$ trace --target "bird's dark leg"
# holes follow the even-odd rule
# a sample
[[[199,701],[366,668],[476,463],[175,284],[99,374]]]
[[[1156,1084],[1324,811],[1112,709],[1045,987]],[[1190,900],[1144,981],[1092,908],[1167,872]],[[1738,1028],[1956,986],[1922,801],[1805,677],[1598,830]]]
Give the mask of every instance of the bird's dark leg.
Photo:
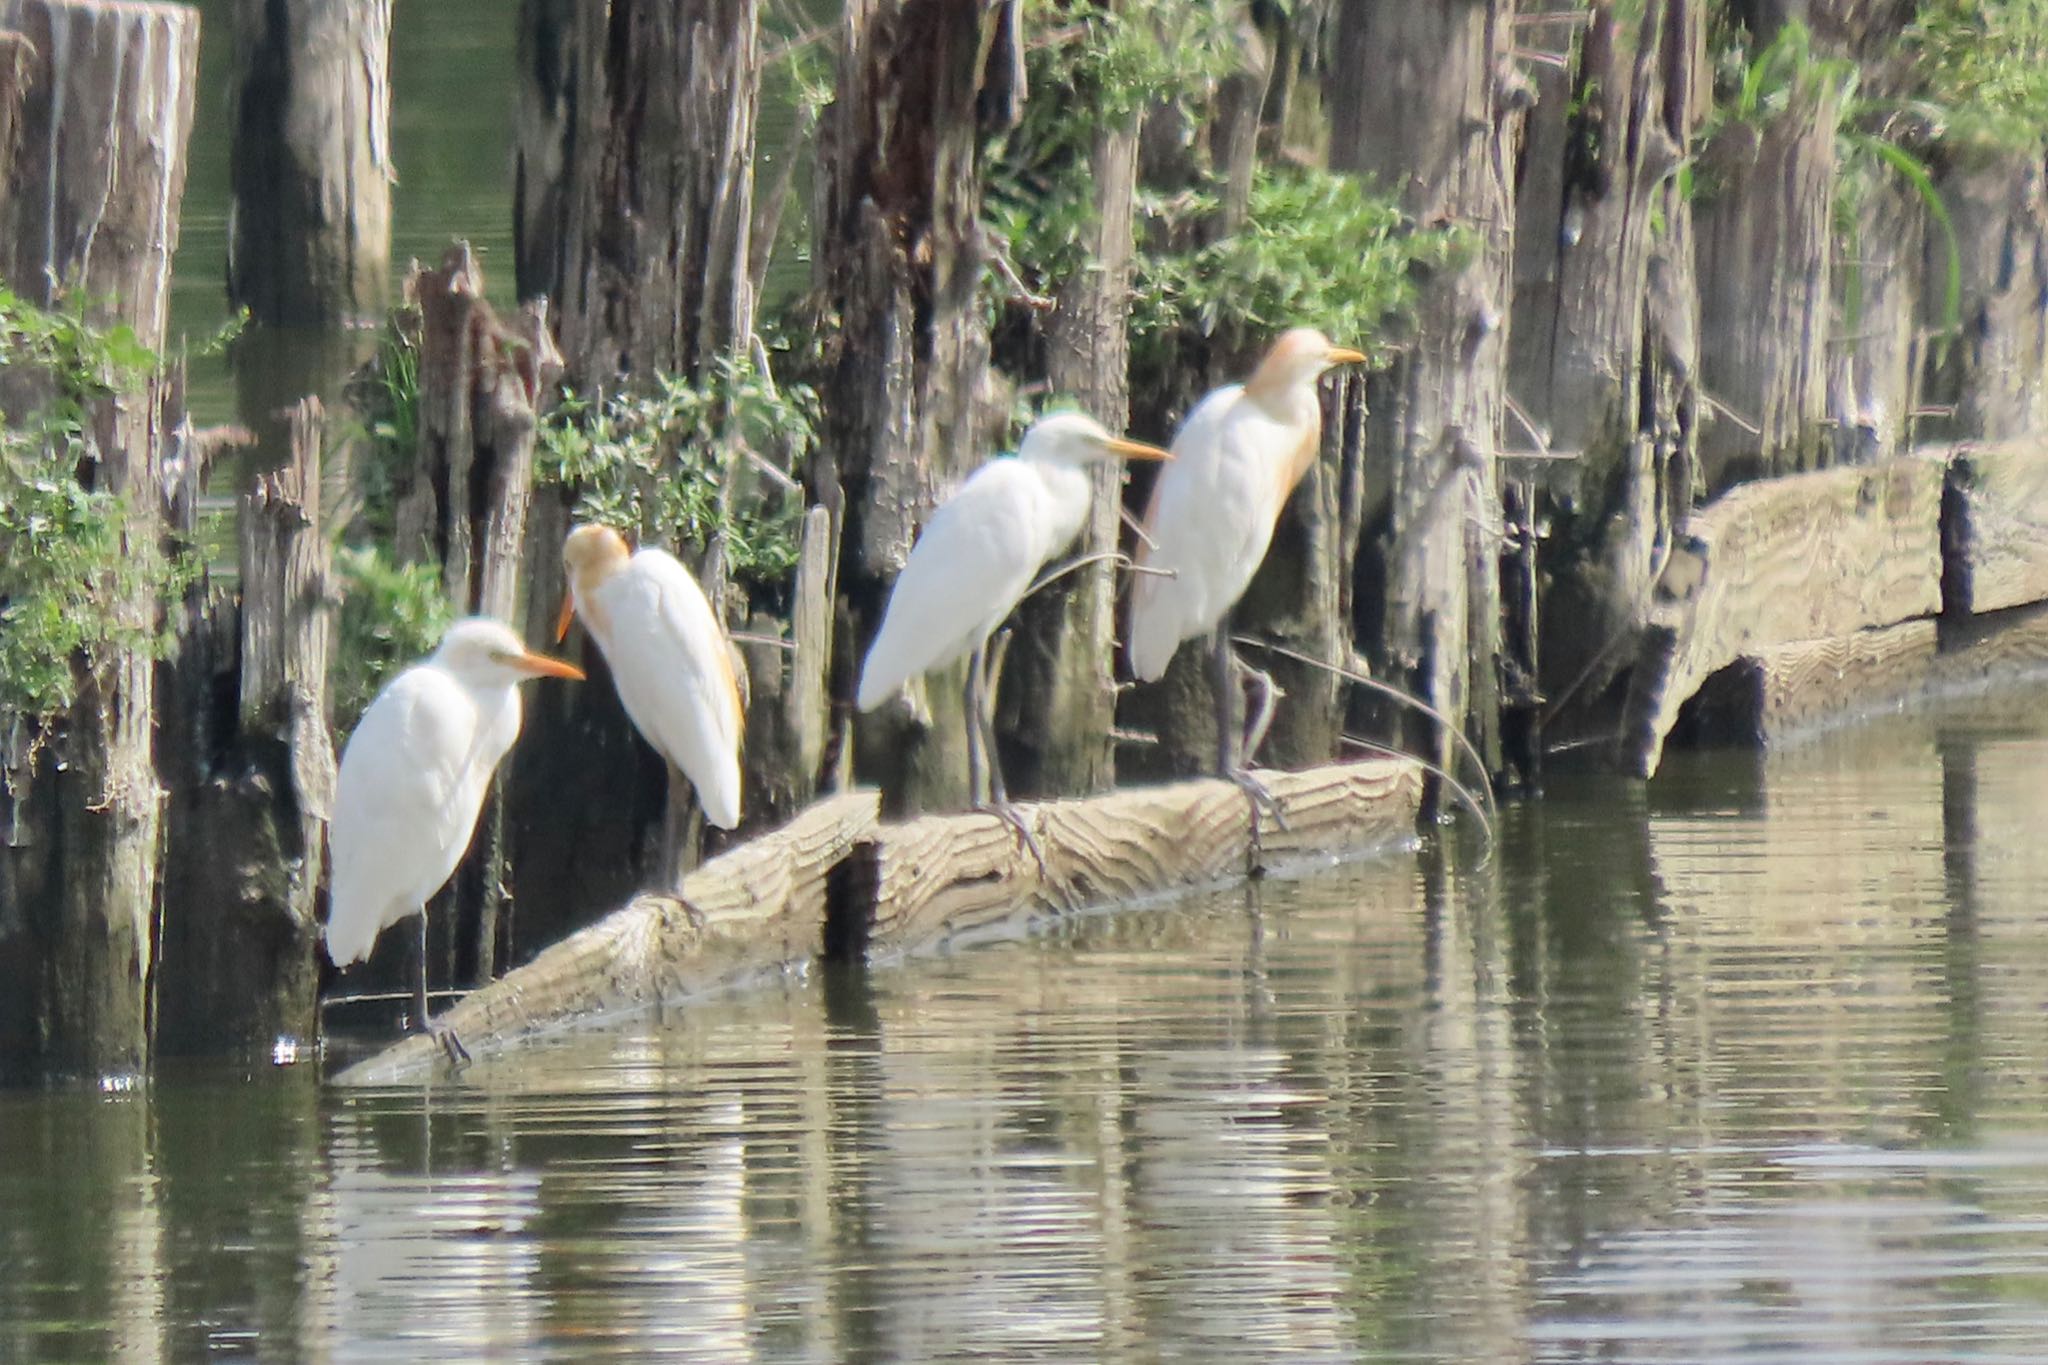
[[[986,661],[987,642],[985,638],[971,653],[965,686],[964,696],[970,807],[981,810],[988,789],[981,695]]]
[[[415,982],[413,1031],[428,1032],[429,1006],[428,983],[428,937],[427,906],[422,904],[416,943],[417,974]]]
[[[983,788],[977,784],[973,793],[975,808],[990,811],[1012,826],[1025,849],[1032,855],[1046,886],[1056,885],[1040,844],[1025,818],[1009,801],[1000,769],[994,722],[993,689],[989,684],[988,667],[989,642],[985,639],[975,652],[970,668],[970,712],[968,718],[970,736],[979,736],[979,745],[985,761],[986,801],[982,800]],[[975,747],[971,738],[970,755]]]
[[[1264,813],[1281,829],[1288,827],[1275,797],[1251,772],[1248,763],[1270,724],[1277,690],[1268,675],[1245,667],[1233,652],[1227,618],[1216,627],[1215,646],[1219,773],[1245,792],[1252,805],[1251,839],[1255,854],[1260,842],[1259,816]],[[1262,699],[1249,736],[1236,725],[1235,704],[1241,689],[1240,669],[1259,680]]]
[[[1274,716],[1277,698],[1284,695],[1268,672],[1244,664],[1240,659],[1239,666],[1258,694],[1257,706],[1252,719],[1248,725],[1244,742],[1244,761],[1247,768],[1256,762],[1256,756]]]
[[[417,946],[418,971],[415,986],[413,1029],[425,1034],[439,1044],[453,1066],[467,1065],[472,1059],[466,1048],[453,1030],[444,1026],[438,1027],[431,1022],[428,988],[428,909],[424,904],[421,909]]]

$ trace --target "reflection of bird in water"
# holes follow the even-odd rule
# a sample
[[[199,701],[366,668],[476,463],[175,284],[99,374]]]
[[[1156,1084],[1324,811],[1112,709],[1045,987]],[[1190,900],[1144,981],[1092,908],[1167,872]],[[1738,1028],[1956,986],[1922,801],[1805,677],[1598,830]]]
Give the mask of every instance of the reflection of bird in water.
[[[1167,451],[1114,437],[1093,419],[1077,412],[1042,417],[1026,431],[1014,459],[995,459],[980,467],[931,515],[894,584],[881,625],[863,664],[857,699],[861,711],[872,711],[913,679],[971,655],[966,685],[966,714],[971,798],[979,808],[986,785],[989,806],[1018,828],[1035,852],[1035,843],[1008,801],[996,756],[993,718],[986,678],[989,640],[1050,560],[1072,543],[1086,520],[1093,491],[1087,465],[1116,457],[1166,459]]]
[[[1322,426],[1316,382],[1333,365],[1363,361],[1362,352],[1333,346],[1320,332],[1302,327],[1282,334],[1244,385],[1230,384],[1210,393],[1190,412],[1172,443],[1173,460],[1154,485],[1137,553],[1142,572],[1134,582],[1129,644],[1130,661],[1138,679],[1154,682],[1164,674],[1181,641],[1210,632],[1214,637],[1219,769],[1270,810],[1272,800],[1246,770],[1272,718],[1275,688],[1269,675],[1241,663],[1231,645],[1227,617],[1265,558],[1279,514],[1316,457]],[[1260,702],[1242,733],[1232,719],[1241,673],[1257,684]]]
[[[324,933],[328,955],[340,968],[367,958],[383,929],[411,914],[421,915],[415,1025],[427,1027],[425,904],[453,873],[469,845],[494,768],[519,734],[522,710],[516,684],[535,675],[581,679],[581,672],[569,664],[531,653],[507,626],[487,618],[470,618],[453,625],[431,657],[402,671],[378,693],[348,739],[341,761],[329,838],[332,863],[330,910]]]
[[[604,655],[623,707],[643,737],[691,782],[708,823],[727,830],[738,826],[741,814],[741,748],[744,717],[730,643],[695,577],[675,557],[653,546],[632,553],[620,533],[602,525],[584,525],[571,530],[562,553],[570,587],[557,626],[557,640],[565,635],[572,616],[580,615]]]

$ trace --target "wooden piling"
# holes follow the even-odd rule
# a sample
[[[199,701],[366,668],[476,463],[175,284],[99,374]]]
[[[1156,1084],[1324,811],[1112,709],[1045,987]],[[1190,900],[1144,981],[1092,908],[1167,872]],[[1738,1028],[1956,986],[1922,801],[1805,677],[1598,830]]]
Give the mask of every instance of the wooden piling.
[[[458,615],[481,614],[518,622],[523,611],[528,513],[539,421],[561,369],[543,301],[529,303],[502,319],[486,298],[481,270],[466,241],[450,246],[439,268],[415,270],[405,289],[417,320],[419,356],[418,444],[413,463],[396,479],[395,540],[401,561],[438,563],[446,595]],[[501,772],[479,821],[490,856],[467,863],[454,882],[456,940],[445,956],[460,973],[487,980],[505,956],[504,937],[510,933]],[[560,602],[544,586],[539,595]]]
[[[689,874],[675,895],[647,894],[459,1002],[439,1018],[477,1059],[593,1017],[670,1004],[820,958],[890,958],[1022,929],[1051,917],[1263,873],[1327,865],[1336,857],[1386,848],[1413,838],[1422,785],[1421,769],[1404,759],[1375,759],[1300,772],[1260,772],[1286,823],[1264,820],[1254,839],[1247,796],[1230,782],[1207,780],[1117,792],[1086,800],[1021,805],[1047,858],[1043,870],[1009,824],[990,814],[933,815],[898,825],[876,825],[877,797],[870,791],[826,798],[780,830],[746,843]],[[414,1036],[342,1072],[335,1081],[345,1086],[416,1081],[446,1066],[434,1040]]]
[[[228,296],[262,323],[319,326],[370,316],[381,310],[389,281],[392,179],[389,54],[391,0],[238,0],[234,12],[233,138],[230,151],[231,208],[227,271]]]
[[[864,648],[878,630],[890,583],[906,561],[918,527],[946,490],[991,451],[1001,407],[990,390],[989,339],[978,288],[981,275],[979,154],[981,112],[1006,108],[1005,99],[981,99],[1004,7],[993,0],[854,0],[842,18],[836,98],[821,116],[815,259],[819,290],[842,324],[821,396],[827,420],[807,474],[812,500],[839,511],[842,545],[838,582],[847,602],[849,629],[839,637],[834,675],[849,694]],[[963,699],[964,664],[929,677],[922,716],[894,701],[856,723],[858,771],[881,786],[885,810],[893,814],[964,805],[968,796]]]
[[[1331,166],[1376,179],[1418,223],[1452,223],[1470,231],[1465,259],[1421,284],[1414,343],[1369,387],[1368,457],[1388,478],[1382,506],[1368,518],[1385,527],[1379,548],[1384,602],[1371,651],[1382,675],[1403,684],[1468,732],[1491,774],[1499,768],[1498,728],[1500,504],[1495,453],[1501,448],[1514,205],[1511,153],[1530,97],[1513,61],[1514,0],[1459,4],[1382,5],[1355,0],[1341,7],[1326,94],[1332,113]],[[1427,725],[1405,746],[1448,768],[1452,761],[1450,737]]]
[[[1632,661],[1661,551],[1692,504],[1698,348],[1692,201],[1675,175],[1706,109],[1705,5],[1681,1],[1643,5],[1635,20],[1566,0],[1531,6],[1523,41],[1570,51],[1569,68],[1528,64],[1537,97],[1521,154],[1507,394],[1522,408],[1504,424],[1503,480],[1516,484],[1512,523],[1548,531],[1517,545],[1519,602],[1509,608],[1523,627],[1524,645],[1508,653],[1538,694],[1503,700],[1563,734],[1612,721],[1610,686]],[[1566,41],[1583,19],[1583,38]]]
[[[109,1073],[144,1065],[161,800],[150,752],[154,718],[150,659],[144,646],[122,651],[95,672],[80,671],[77,698],[68,715],[46,731],[18,725],[0,741],[0,912],[0,1068]],[[0,196],[0,279],[38,306],[76,299],[101,326],[126,323],[145,346],[162,346],[195,86],[199,18],[185,5],[54,0],[0,0],[0,29],[22,35],[30,51],[10,174]],[[126,541],[139,547],[157,542],[163,407],[156,385],[95,403],[86,423],[91,448],[80,477],[127,499]],[[102,604],[145,635],[154,629],[158,603],[142,596]]]
[[[267,1053],[280,1036],[310,1042],[317,1026],[317,895],[326,867],[326,834],[336,778],[336,759],[328,731],[327,672],[332,626],[330,549],[319,506],[325,419],[318,399],[306,398],[289,413],[290,459],[282,468],[257,476],[237,505],[238,593],[229,594],[203,577],[189,592],[176,655],[159,670],[165,708],[156,761],[169,790],[157,1015],[157,1045],[168,1054]],[[196,497],[209,463],[195,447],[182,467],[181,535],[197,539]],[[231,711],[215,703],[222,695],[236,698]]]
[[[1096,793],[1113,786],[1117,573],[1109,560],[1100,558],[1040,590],[1019,607],[1002,680],[998,732],[1000,759],[1012,793],[1044,797]],[[1098,131],[1087,161],[1095,189],[1095,214],[1083,246],[1088,265],[1061,284],[1045,323],[1047,381],[1053,394],[1069,397],[1112,431],[1122,432],[1129,418],[1129,305],[1137,163],[1136,118]],[[1110,461],[1092,469],[1093,497],[1088,521],[1070,553],[1080,557],[1106,555],[1120,546],[1123,469]]]
[[[1785,108],[1756,122],[1732,118],[1702,151],[1696,173],[1715,188],[1697,207],[1701,386],[1716,412],[1701,434],[1699,462],[1709,497],[1747,480],[1816,468],[1824,452],[1829,312],[1832,301],[1832,216],[1840,93],[1828,80],[1802,77]]]

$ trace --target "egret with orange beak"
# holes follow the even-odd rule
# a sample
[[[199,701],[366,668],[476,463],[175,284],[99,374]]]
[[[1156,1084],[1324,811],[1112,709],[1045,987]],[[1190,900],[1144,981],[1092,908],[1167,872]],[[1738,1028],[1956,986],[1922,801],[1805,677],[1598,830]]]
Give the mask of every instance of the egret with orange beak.
[[[557,641],[564,636],[573,617],[580,614],[608,663],[621,702],[640,734],[691,782],[708,823],[724,829],[736,828],[741,818],[741,750],[743,714],[730,642],[693,574],[675,557],[653,546],[632,552],[619,532],[600,524],[574,527],[564,543],[563,558],[569,587],[557,625]]]
[[[339,968],[367,958],[383,929],[416,912],[421,917],[415,1025],[427,1029],[425,904],[453,874],[470,842],[492,774],[522,728],[518,683],[536,675],[582,679],[574,666],[529,652],[514,632],[498,621],[477,616],[452,625],[433,655],[398,674],[377,694],[348,739],[341,760],[329,837],[332,866],[330,908],[324,934],[328,956]]]
[[[881,625],[864,661],[857,698],[860,711],[872,711],[914,678],[972,655],[965,688],[971,794],[979,809],[985,784],[990,808],[1014,824],[1035,853],[1035,841],[1007,799],[995,751],[992,698],[985,696],[988,642],[1050,560],[1074,541],[1086,519],[1093,491],[1088,465],[1113,458],[1168,459],[1168,451],[1115,437],[1085,414],[1066,412],[1041,418],[1026,431],[1014,459],[996,459],[980,467],[929,518],[892,590]]]
[[[1171,446],[1174,457],[1153,488],[1136,559],[1141,568],[1159,571],[1134,578],[1129,654],[1135,676],[1147,682],[1161,678],[1182,640],[1213,632],[1220,773],[1245,788],[1257,804],[1272,809],[1271,798],[1247,771],[1273,715],[1274,689],[1270,676],[1239,661],[1231,645],[1228,617],[1267,554],[1279,514],[1316,457],[1322,428],[1317,383],[1331,366],[1366,360],[1362,352],[1336,346],[1315,329],[1297,328],[1280,335],[1247,382],[1220,387],[1203,398],[1185,419]],[[1261,700],[1244,732],[1234,725],[1232,704],[1243,672],[1258,686]]]

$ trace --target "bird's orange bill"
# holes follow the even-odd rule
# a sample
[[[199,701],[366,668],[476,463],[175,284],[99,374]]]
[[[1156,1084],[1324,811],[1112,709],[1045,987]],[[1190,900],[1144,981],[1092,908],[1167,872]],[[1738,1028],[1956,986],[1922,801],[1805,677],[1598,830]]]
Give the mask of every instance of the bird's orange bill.
[[[574,617],[575,605],[573,591],[565,591],[555,628],[555,640],[558,644],[565,639]]]
[[[1102,443],[1106,449],[1125,458],[1166,461],[1173,458],[1170,452],[1164,449],[1144,443],[1110,436]]]
[[[516,657],[512,661],[516,666],[534,675],[555,677],[581,681],[585,679],[585,675],[581,669],[563,660],[531,653],[527,653]]]
[[[1364,363],[1368,358],[1363,352],[1350,348],[1332,347],[1328,354],[1330,363],[1335,364]]]

